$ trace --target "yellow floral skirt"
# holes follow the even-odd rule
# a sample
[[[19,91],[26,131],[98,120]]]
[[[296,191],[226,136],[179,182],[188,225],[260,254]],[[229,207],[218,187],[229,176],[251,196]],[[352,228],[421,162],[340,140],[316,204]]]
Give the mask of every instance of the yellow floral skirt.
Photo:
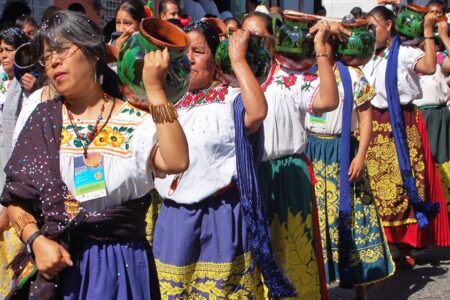
[[[393,275],[395,268],[384,233],[367,176],[361,181],[352,185],[352,191],[351,212],[350,217],[345,221],[351,224],[349,243],[346,247],[340,243],[339,224],[338,224],[340,201],[339,179],[340,175],[340,138],[323,138],[311,135],[308,138],[306,154],[312,163],[317,182],[315,186],[323,254],[325,265],[327,283],[340,282],[342,278],[340,272],[340,252],[348,249],[350,253],[348,265],[350,276],[350,282],[355,285],[365,285],[380,281]],[[357,143],[354,139],[352,143],[353,153]]]
[[[303,155],[293,155],[261,163],[259,170],[260,184],[262,192],[266,216],[269,222],[274,256],[286,275],[296,288],[297,294],[296,299],[322,299],[323,294],[327,293],[323,268],[323,261],[320,244],[320,237],[318,233],[318,228],[317,212],[313,213],[314,190],[312,184],[311,171],[306,160]],[[271,298],[266,295],[267,300]]]
[[[19,251],[23,245],[19,239],[13,227],[9,225],[0,236],[0,293],[0,299],[2,299],[9,293],[11,286],[13,273],[12,269],[6,267],[12,262],[12,261]]]

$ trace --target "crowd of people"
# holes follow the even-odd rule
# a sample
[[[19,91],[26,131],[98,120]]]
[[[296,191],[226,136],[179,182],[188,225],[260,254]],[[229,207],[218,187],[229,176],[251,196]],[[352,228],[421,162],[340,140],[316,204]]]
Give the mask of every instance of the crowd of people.
[[[326,18],[326,10],[321,6],[308,30],[313,37],[314,57],[287,59],[277,52],[276,25],[289,19],[280,7],[267,7],[250,0],[242,17],[219,11],[213,0],[183,1],[160,0],[155,10],[139,0],[126,0],[117,8],[116,17],[102,29],[77,6],[66,10],[49,6],[38,25],[26,4],[5,8],[0,37],[0,183],[3,188],[0,201],[0,299],[328,299],[327,286],[333,282],[355,290],[355,299],[367,299],[370,285],[389,279],[397,268],[415,268],[415,253],[429,246],[450,247],[450,79],[450,41],[444,1],[430,0],[424,11],[422,35],[411,39],[396,29],[396,18],[402,8],[387,1],[365,13],[356,6],[345,19],[364,23],[375,39],[373,55],[361,66],[350,66],[337,55],[339,40],[346,39],[352,32],[339,20]],[[164,47],[144,54],[141,85],[145,91],[144,102],[137,103],[133,90],[119,79],[117,63],[127,41],[139,32],[142,19],[158,17],[172,29],[164,31],[188,40],[185,53],[190,63],[189,88],[180,99],[171,99],[165,84],[173,56],[170,49]],[[263,83],[255,75],[247,53],[250,41],[257,37],[271,58]],[[226,81],[217,63],[216,50],[226,41],[235,84]],[[28,65],[17,63],[29,57]]]

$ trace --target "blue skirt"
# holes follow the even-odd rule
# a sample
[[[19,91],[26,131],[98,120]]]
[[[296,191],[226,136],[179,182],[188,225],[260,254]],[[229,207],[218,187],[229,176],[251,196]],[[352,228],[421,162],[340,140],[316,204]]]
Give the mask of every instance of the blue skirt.
[[[348,221],[352,224],[351,230],[350,261],[351,277],[353,284],[358,285],[371,284],[393,275],[395,267],[391,257],[375,201],[372,194],[366,171],[365,178],[352,186],[352,213]],[[312,163],[317,183],[315,187],[319,218],[320,230],[327,282],[340,281],[339,266],[339,237],[338,224],[340,195],[339,190],[339,180],[340,138],[321,137],[309,135],[306,154]],[[352,140],[352,149],[357,149],[356,140]]]
[[[162,205],[155,228],[154,245],[154,252],[160,284],[162,299],[261,299],[263,292],[263,287],[260,273],[252,259],[247,239],[247,234],[237,190],[233,190],[223,195],[211,197],[193,205],[178,204],[170,200],[165,200]]]
[[[73,267],[65,269],[62,275],[62,291],[64,300],[101,299],[123,299],[138,300],[159,299],[159,290],[157,277],[154,263],[152,253],[147,241],[129,243],[101,244],[84,241],[80,243],[77,249],[72,252]]]

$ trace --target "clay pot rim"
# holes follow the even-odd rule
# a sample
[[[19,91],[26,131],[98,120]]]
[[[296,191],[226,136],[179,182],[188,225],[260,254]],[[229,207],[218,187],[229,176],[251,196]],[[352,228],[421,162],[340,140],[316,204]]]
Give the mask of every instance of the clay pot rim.
[[[139,28],[139,30],[143,37],[156,45],[169,48],[169,50],[178,50],[180,51],[186,49],[190,44],[190,40],[187,34],[182,31],[175,25],[167,21],[162,20],[149,17],[142,19]],[[183,44],[174,44],[165,42],[154,37],[144,30],[144,24],[148,23],[154,23],[149,25],[159,28],[165,27],[168,28],[176,34],[180,34],[182,36],[185,43]]]
[[[346,28],[355,28],[359,27],[368,26],[368,22],[367,19],[357,19],[356,18],[355,23],[348,24],[342,23],[342,25]]]
[[[320,18],[314,15],[306,14],[302,15],[304,16],[300,16],[289,14],[285,14],[284,16],[286,20],[301,21],[319,21],[320,19]]]
[[[427,7],[416,4],[407,4],[406,8],[410,9],[415,12],[421,13],[422,14],[426,14],[428,12],[428,8]]]

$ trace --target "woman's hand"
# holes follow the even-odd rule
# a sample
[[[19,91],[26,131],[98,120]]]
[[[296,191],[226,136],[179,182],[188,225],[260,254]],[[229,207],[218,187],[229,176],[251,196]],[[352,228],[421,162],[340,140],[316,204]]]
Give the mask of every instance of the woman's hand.
[[[31,93],[32,92],[36,89],[37,83],[37,79],[33,75],[29,73],[25,73],[21,78],[21,84],[22,86],[26,91]]]
[[[133,33],[133,31],[132,30],[128,30],[124,32],[115,40],[115,46],[120,52],[120,49],[122,45]]]
[[[0,207],[0,235],[4,231],[9,224],[9,220],[7,208],[4,207]]]
[[[433,36],[434,32],[434,26],[436,23],[438,19],[439,18],[435,15],[430,13],[427,13],[424,18],[424,36]]]
[[[246,62],[246,55],[249,41],[250,37],[250,31],[244,31],[239,29],[234,31],[229,40],[229,48],[228,46],[229,55],[232,65],[244,62]]]
[[[314,43],[315,45],[319,44],[321,46],[325,47],[325,43],[326,43],[329,37],[330,33],[330,26],[328,22],[324,20],[319,20],[315,25],[310,28],[310,33],[315,35],[314,39]]]
[[[169,52],[167,48],[162,51],[158,50],[149,52],[145,55],[144,60],[143,74],[142,76],[144,84],[150,102],[151,102],[150,95],[156,92],[164,92],[164,85],[169,67],[170,63],[170,57]]]
[[[350,182],[354,182],[358,181],[362,179],[364,175],[364,157],[360,156],[357,155],[352,161],[349,167],[349,174],[348,172]]]
[[[339,22],[331,22],[330,25],[330,33],[338,37],[339,40],[342,41],[347,37],[344,36],[350,36],[351,34],[352,33]]]
[[[446,21],[440,21],[437,23],[438,33],[439,35],[442,40],[450,38],[448,36],[448,25]]]
[[[57,276],[64,268],[69,266],[73,266],[70,254],[59,244],[43,236],[37,237],[32,245],[32,249],[35,256],[35,259],[38,271],[47,279],[49,280]]]

